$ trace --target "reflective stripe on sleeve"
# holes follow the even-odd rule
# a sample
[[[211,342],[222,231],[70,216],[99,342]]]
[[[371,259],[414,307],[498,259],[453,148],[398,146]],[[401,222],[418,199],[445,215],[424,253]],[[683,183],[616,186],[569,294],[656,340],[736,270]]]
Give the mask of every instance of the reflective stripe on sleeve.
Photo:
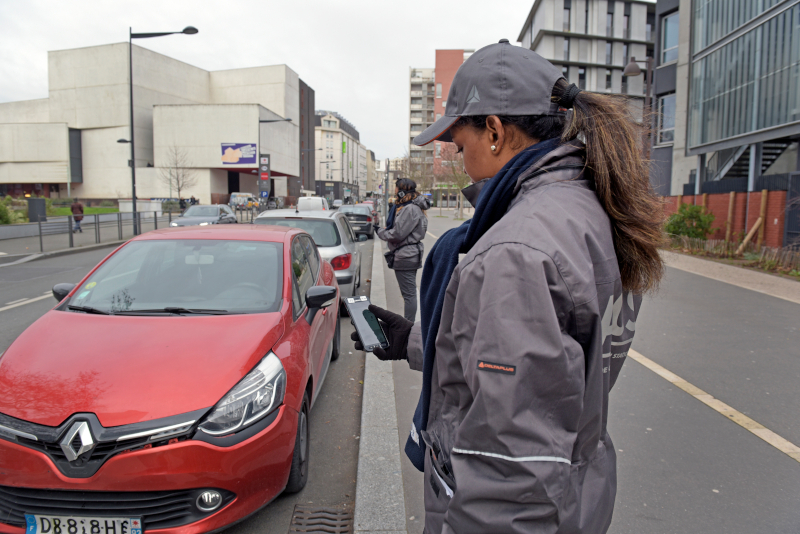
[[[465,454],[479,455],[501,459],[514,462],[553,462],[571,464],[570,460],[562,457],[546,456],[512,457],[494,453],[479,451],[474,451],[455,448],[451,449],[454,453]]]

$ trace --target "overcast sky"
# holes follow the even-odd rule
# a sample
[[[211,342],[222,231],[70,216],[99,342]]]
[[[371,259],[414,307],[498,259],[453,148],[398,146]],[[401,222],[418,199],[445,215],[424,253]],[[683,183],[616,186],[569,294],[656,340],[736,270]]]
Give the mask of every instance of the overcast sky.
[[[137,44],[209,71],[285,63],[316,91],[316,108],[338,111],[358,128],[362,142],[380,158],[401,156],[407,144],[408,123],[408,67],[434,67],[436,49],[476,49],[507,37],[514,45],[534,0],[462,0],[458,1],[316,0],[230,0],[220,1],[156,0],[68,0],[0,0],[0,102],[47,98],[47,51],[127,41],[129,25],[139,32],[174,31],[191,24],[200,30],[195,36],[177,35],[138,41]]]

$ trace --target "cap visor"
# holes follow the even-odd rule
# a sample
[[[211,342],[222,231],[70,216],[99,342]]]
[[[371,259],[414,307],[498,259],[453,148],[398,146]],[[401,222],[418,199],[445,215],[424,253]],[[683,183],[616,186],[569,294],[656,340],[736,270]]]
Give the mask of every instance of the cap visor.
[[[451,127],[459,118],[458,116],[453,117],[449,116],[443,116],[420,134],[413,139],[413,143],[418,146],[422,146],[438,139],[445,142],[453,142],[448,132]]]

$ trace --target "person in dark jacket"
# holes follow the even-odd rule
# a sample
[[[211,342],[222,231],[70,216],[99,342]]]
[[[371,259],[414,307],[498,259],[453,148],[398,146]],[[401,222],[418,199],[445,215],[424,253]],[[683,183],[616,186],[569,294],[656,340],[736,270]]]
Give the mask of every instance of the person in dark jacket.
[[[71,212],[73,215],[74,222],[73,233],[77,233],[78,232],[82,233],[81,224],[82,218],[83,220],[84,209],[83,205],[79,202],[78,198],[75,198],[73,203],[70,207]]]
[[[396,199],[388,213],[386,227],[377,231],[378,238],[388,242],[389,251],[387,257],[389,268],[394,270],[404,301],[404,316],[411,321],[415,321],[417,310],[417,270],[421,268],[424,248],[422,241],[427,231],[427,216],[424,212],[430,208],[430,202],[416,191],[416,182],[407,178],[401,178],[396,183]]]
[[[559,69],[532,51],[502,41],[479,50],[461,65],[452,83],[444,116],[413,140],[417,145],[452,141],[463,154],[464,169],[474,183],[463,192],[475,209],[474,218],[440,236],[425,260],[421,286],[421,322],[416,324],[379,307],[369,307],[382,323],[391,346],[373,351],[382,360],[407,359],[411,368],[423,371],[422,391],[404,452],[424,475],[425,534],[521,534],[525,533],[604,534],[610,526],[616,493],[616,451],[608,433],[609,397],[632,343],[643,294],[656,289],[664,271],[658,248],[662,241],[663,210],[649,183],[641,130],[622,98],[585,92],[564,80]]]

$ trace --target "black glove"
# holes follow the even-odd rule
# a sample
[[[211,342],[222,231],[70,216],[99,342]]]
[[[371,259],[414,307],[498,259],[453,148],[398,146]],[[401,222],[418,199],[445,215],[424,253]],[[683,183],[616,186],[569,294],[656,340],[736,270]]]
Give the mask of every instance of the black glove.
[[[374,305],[370,304],[368,309],[376,316],[386,336],[389,343],[389,347],[388,351],[378,347],[373,350],[374,355],[383,361],[392,360],[407,360],[407,348],[409,336],[414,323],[408,320],[404,317]],[[356,350],[365,350],[356,330],[350,336],[354,343]]]

